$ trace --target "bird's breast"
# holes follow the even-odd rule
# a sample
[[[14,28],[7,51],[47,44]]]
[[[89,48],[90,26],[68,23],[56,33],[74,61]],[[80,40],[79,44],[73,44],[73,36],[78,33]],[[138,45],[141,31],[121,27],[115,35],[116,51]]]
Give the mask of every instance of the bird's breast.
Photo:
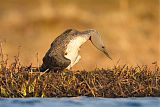
[[[87,38],[83,37],[75,37],[74,39],[70,40],[70,41],[67,46],[65,53],[65,56],[66,58],[71,60],[71,63],[73,63],[76,59],[78,55],[78,51],[80,50],[80,46],[87,41]]]

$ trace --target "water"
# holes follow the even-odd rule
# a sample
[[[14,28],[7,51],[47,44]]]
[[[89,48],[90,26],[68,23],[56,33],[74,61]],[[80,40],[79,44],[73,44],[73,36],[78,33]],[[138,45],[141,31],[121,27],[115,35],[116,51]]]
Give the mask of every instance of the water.
[[[67,97],[63,98],[0,98],[0,107],[35,107],[160,107],[160,98],[154,98],[150,97],[146,98],[99,98],[83,97],[65,98]]]

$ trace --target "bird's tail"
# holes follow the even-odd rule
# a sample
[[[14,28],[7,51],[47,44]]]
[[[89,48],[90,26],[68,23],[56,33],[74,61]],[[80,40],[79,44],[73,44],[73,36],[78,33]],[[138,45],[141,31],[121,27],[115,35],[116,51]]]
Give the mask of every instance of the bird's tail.
[[[48,66],[47,68],[45,64],[42,64],[40,68],[39,67],[40,72],[45,72],[48,68]]]

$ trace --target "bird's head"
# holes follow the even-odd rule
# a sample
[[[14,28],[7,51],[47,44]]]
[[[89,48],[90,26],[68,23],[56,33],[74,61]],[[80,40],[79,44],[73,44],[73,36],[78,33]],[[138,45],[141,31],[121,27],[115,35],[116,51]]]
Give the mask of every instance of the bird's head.
[[[100,35],[96,30],[92,29],[89,30],[89,35],[90,35],[89,39],[96,48],[104,53],[108,58],[112,59],[108,53],[108,52],[102,40]]]

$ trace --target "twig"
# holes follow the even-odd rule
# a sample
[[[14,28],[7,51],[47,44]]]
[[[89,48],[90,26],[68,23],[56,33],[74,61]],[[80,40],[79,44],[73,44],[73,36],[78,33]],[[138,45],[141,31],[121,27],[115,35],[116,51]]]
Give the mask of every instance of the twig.
[[[3,49],[3,44],[1,40],[0,42],[0,49],[1,61],[4,62],[4,58]]]
[[[39,55],[37,51],[36,57],[37,55],[36,59],[37,57],[37,63],[38,71],[40,71],[39,68]]]

